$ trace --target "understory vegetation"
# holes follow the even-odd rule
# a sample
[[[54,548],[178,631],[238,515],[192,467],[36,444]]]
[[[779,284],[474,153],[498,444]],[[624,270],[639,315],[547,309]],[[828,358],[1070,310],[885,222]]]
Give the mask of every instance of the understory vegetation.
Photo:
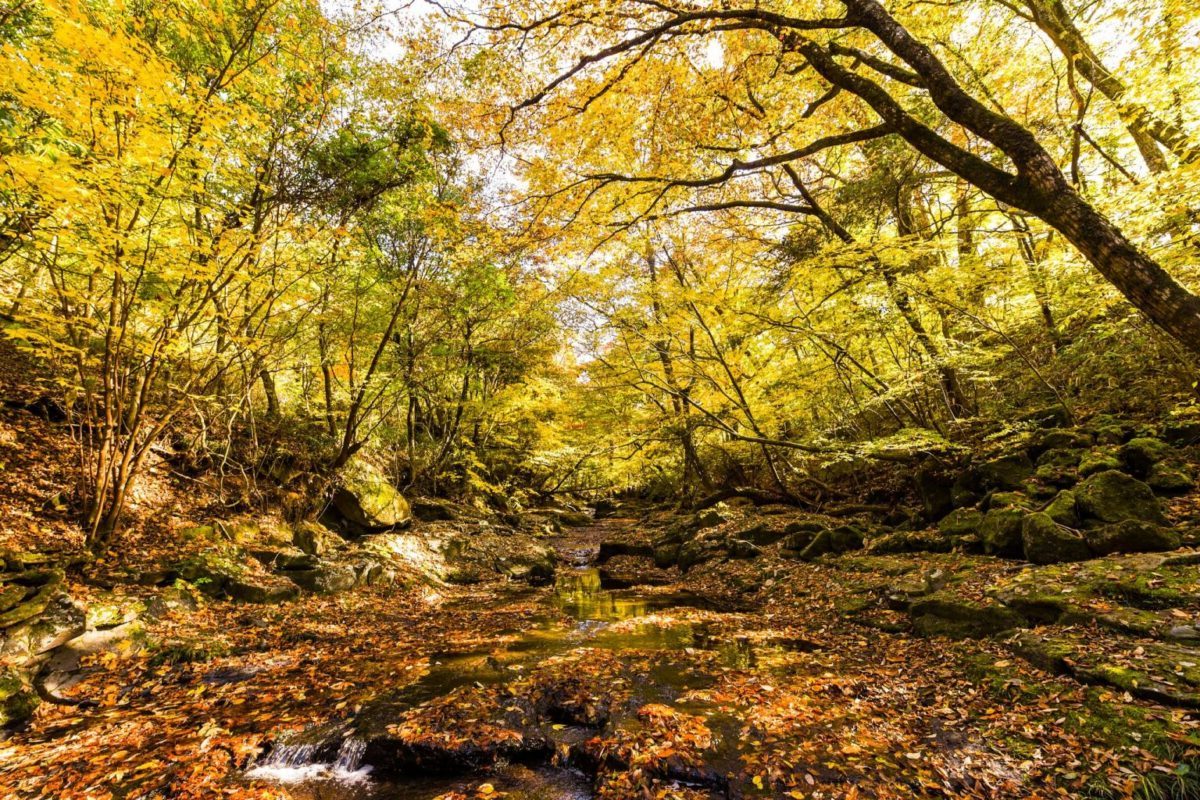
[[[815,797],[1200,797],[1200,489],[1200,10],[1179,0],[774,1],[566,0],[377,3],[306,0],[8,0],[0,3],[0,720],[0,797]]]

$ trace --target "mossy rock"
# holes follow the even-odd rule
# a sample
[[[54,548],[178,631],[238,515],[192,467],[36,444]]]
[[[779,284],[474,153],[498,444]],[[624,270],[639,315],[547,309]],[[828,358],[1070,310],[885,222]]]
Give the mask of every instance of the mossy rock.
[[[983,513],[975,509],[969,508],[959,508],[946,515],[937,525],[939,531],[947,537],[955,538],[976,535],[984,519]]]
[[[36,617],[44,612],[59,591],[64,579],[64,571],[56,569],[40,569],[7,574],[0,576],[0,580],[5,588],[7,609],[0,613],[0,629],[11,627]]]
[[[998,604],[976,602],[959,597],[948,591],[942,591],[915,601],[909,608],[915,630],[922,635],[945,636],[951,638],[983,638],[1021,627],[1027,623],[1019,613]]]
[[[355,588],[358,584],[358,575],[351,565],[322,563],[313,567],[288,570],[282,574],[305,591],[323,595],[338,594]]]
[[[411,510],[406,500],[385,476],[371,466],[355,461],[342,475],[341,484],[334,492],[333,504],[355,533],[390,530],[409,523],[412,517]]]
[[[1123,553],[1161,552],[1177,549],[1181,543],[1180,535],[1162,526],[1140,520],[1124,520],[1124,521],[1085,531],[1084,535],[1091,550],[1100,555]]]
[[[1172,453],[1172,448],[1164,442],[1156,438],[1150,437],[1137,437],[1124,444],[1118,451],[1118,457],[1126,470],[1137,477],[1145,477],[1153,465],[1167,458]]]
[[[1190,415],[1182,415],[1168,418],[1163,427],[1163,436],[1166,441],[1178,447],[1200,444],[1200,416]]]
[[[1025,494],[1020,492],[1006,491],[1004,492],[995,492],[988,496],[986,503],[987,510],[1013,508],[1028,511],[1033,509],[1036,504]]]
[[[1073,531],[1060,527],[1047,513],[1035,513],[1025,517],[1022,526],[1022,537],[1023,551],[1026,559],[1036,564],[1047,564],[1085,560],[1091,557],[1092,552],[1084,538]]]
[[[979,532],[985,552],[992,555],[1009,556],[1020,556],[1022,552],[1022,527],[1026,512],[1017,508],[1001,508],[988,511],[984,516]]]
[[[1024,481],[1034,474],[1034,465],[1028,455],[1023,453],[1009,454],[984,463],[977,468],[985,487],[1000,490],[1006,490],[1010,491],[1020,489]]]
[[[18,725],[31,717],[38,706],[40,701],[36,693],[22,674],[13,668],[2,668],[0,672],[0,728]]]
[[[1167,522],[1157,499],[1149,486],[1133,477],[1114,470],[1110,470],[1093,475],[1079,485],[1075,491],[1077,506],[1082,519],[1096,520],[1103,523],[1115,523],[1131,520],[1137,520],[1163,525]]]
[[[718,504],[718,506],[708,509],[697,514],[695,518],[693,528],[697,531],[719,526],[729,521],[730,517],[727,508],[722,504]]]
[[[1034,454],[1044,455],[1049,452],[1060,451],[1071,451],[1075,452],[1093,446],[1095,439],[1092,433],[1083,429],[1052,429],[1037,432],[1032,439],[1029,449]],[[1038,463],[1042,464],[1042,459],[1038,458]]]
[[[948,552],[953,549],[953,540],[943,532],[932,530],[921,531],[896,531],[873,538],[867,543],[867,552],[883,554],[926,552]]]
[[[1190,471],[1184,466],[1178,463],[1164,461],[1155,464],[1151,467],[1146,482],[1155,492],[1165,495],[1179,495],[1188,493],[1196,487],[1196,482]]]
[[[346,542],[334,532],[320,523],[312,520],[306,520],[296,525],[293,530],[292,541],[295,546],[305,553],[319,557],[324,556],[344,547]]]
[[[1076,509],[1076,497],[1072,491],[1066,490],[1059,492],[1051,502],[1043,511],[1057,524],[1073,528],[1079,526],[1079,521]]]
[[[1085,478],[1098,473],[1111,470],[1117,470],[1122,466],[1115,450],[1111,448],[1096,448],[1085,453],[1082,457],[1077,470],[1080,477]]]

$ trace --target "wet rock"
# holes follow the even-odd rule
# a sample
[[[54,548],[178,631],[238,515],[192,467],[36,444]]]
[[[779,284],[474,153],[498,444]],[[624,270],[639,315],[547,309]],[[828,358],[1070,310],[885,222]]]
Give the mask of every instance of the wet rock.
[[[1185,494],[1195,488],[1196,482],[1191,473],[1182,465],[1169,462],[1158,462],[1151,468],[1146,482],[1155,492],[1166,495],[1176,495]]]
[[[386,477],[373,467],[360,462],[353,463],[342,475],[342,483],[335,491],[332,499],[333,505],[341,516],[349,532],[359,534],[389,530],[409,523],[412,517],[411,510],[407,502]]]
[[[1025,512],[1017,508],[992,509],[985,514],[979,529],[979,533],[985,552],[992,555],[1009,556],[1018,556],[1022,554],[1022,529]]]
[[[1163,525],[1167,522],[1158,501],[1149,486],[1134,478],[1113,469],[1090,476],[1074,490],[1081,518],[1095,520],[1105,523],[1115,523],[1130,520],[1139,520]]]
[[[1177,549],[1181,543],[1180,537],[1177,533],[1154,523],[1131,519],[1084,531],[1084,536],[1091,550],[1100,555],[1122,553],[1160,552]]]
[[[535,546],[501,556],[498,560],[499,570],[509,579],[537,586],[548,585],[553,582],[557,565],[557,558],[554,552],[548,548]]]
[[[1037,513],[1026,516],[1022,525],[1022,541],[1025,558],[1036,564],[1046,564],[1084,560],[1091,557],[1092,552],[1084,538],[1075,532],[1059,526],[1050,515],[1043,513]]]
[[[1024,453],[1006,455],[981,464],[978,469],[985,487],[1001,490],[1016,490],[1021,488],[1025,480],[1032,476],[1034,472],[1034,466],[1028,455]]]
[[[909,612],[913,619],[914,630],[923,635],[935,635],[953,638],[982,638],[1018,628],[1025,624],[1025,620],[1016,612],[998,604],[972,601],[955,595],[947,590],[916,600],[910,607]]]
[[[345,541],[334,532],[318,522],[306,520],[295,526],[292,539],[293,544],[303,552],[313,556],[321,557],[331,553],[345,546]]]
[[[585,512],[579,511],[564,510],[555,512],[555,519],[561,526],[568,527],[585,527],[591,525],[593,521],[592,517]]]
[[[1171,452],[1170,446],[1158,439],[1150,437],[1139,437],[1130,440],[1119,449],[1118,458],[1129,473],[1137,477],[1145,477],[1153,465],[1166,458]]]

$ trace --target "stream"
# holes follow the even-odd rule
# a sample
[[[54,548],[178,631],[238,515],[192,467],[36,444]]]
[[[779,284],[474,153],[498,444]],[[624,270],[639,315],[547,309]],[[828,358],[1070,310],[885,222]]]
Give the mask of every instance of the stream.
[[[724,668],[755,668],[759,659],[796,650],[788,645],[752,645],[747,638],[714,635],[703,622],[674,619],[670,612],[703,609],[698,597],[643,587],[607,590],[596,567],[561,565],[552,588],[540,590],[538,602],[545,612],[534,617],[534,624],[502,643],[466,652],[438,653],[430,656],[428,670],[419,680],[386,697],[372,713],[390,720],[422,704],[468,686],[487,687],[516,680],[547,659],[589,647],[621,655],[653,653],[663,656],[636,687],[637,703],[676,703],[686,690],[705,686],[712,678],[689,665],[687,655],[702,650]],[[485,771],[444,775],[403,773],[380,775],[373,768],[365,743],[355,737],[350,723],[336,723],[282,739],[246,773],[248,778],[285,783],[294,796],[308,800],[430,800],[450,792],[467,792],[484,780],[514,800],[573,800],[592,797],[592,778],[570,767],[552,766],[548,760],[530,765],[501,761]],[[723,739],[714,769],[736,771],[739,721],[698,708]],[[562,724],[553,726],[551,738],[556,746],[590,737],[598,731]],[[634,713],[615,713],[606,727],[637,726]]]

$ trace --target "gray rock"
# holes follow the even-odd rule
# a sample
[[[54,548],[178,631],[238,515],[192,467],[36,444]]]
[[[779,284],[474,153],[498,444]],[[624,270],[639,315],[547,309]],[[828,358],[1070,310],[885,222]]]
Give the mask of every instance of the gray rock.
[[[293,544],[303,552],[313,556],[321,557],[345,546],[345,540],[319,522],[306,520],[298,524],[293,531]]]
[[[39,615],[3,630],[0,652],[5,661],[19,665],[26,663],[38,656],[50,651],[85,632],[86,628],[86,614],[82,606],[64,593],[57,593]]]
[[[292,570],[282,573],[289,579],[306,591],[324,595],[341,593],[353,589],[359,582],[359,576],[352,565],[323,563],[318,566],[306,569]]]

